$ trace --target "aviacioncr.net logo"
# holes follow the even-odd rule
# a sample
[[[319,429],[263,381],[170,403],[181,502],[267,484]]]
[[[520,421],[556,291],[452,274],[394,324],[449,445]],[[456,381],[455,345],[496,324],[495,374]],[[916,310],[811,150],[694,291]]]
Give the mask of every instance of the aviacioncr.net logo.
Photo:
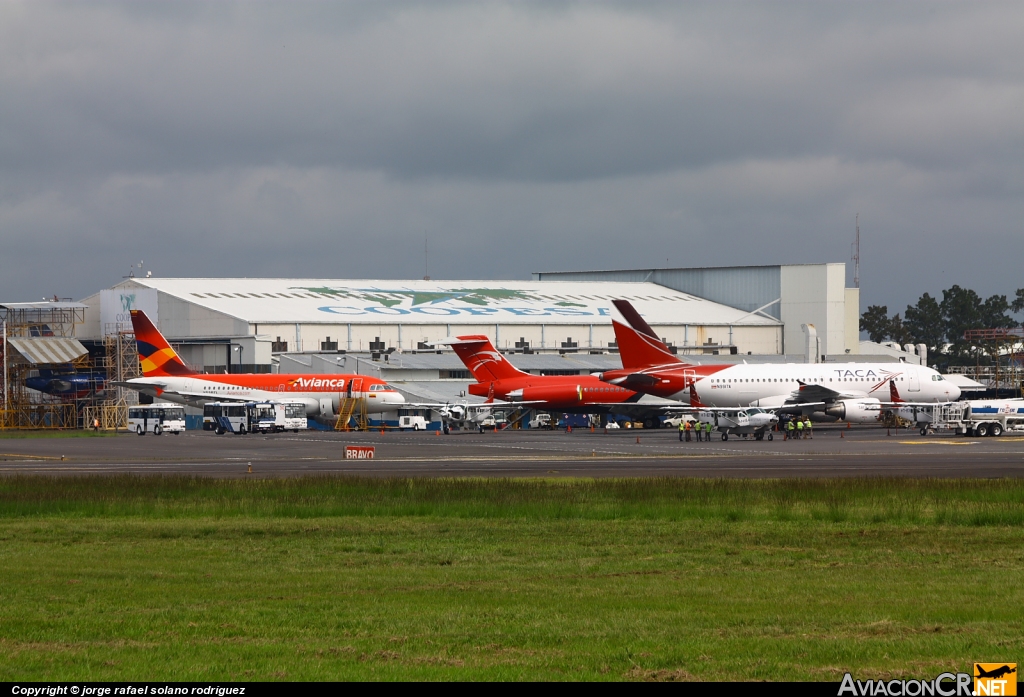
[[[882,695],[893,697],[920,697],[924,696],[953,697],[972,697],[975,693],[972,688],[972,676],[967,673],[955,673],[945,672],[930,680],[914,679],[871,680],[862,681],[853,679],[849,672],[844,676],[837,696],[850,695],[856,697],[871,697]]]

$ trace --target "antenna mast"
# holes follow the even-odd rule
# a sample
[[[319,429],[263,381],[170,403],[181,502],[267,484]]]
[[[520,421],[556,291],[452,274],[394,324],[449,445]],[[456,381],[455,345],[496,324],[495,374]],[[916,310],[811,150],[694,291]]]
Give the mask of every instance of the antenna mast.
[[[428,271],[428,238],[425,234],[424,247],[424,275],[423,280],[429,281],[430,279]]]
[[[860,251],[859,213],[857,213],[855,217],[855,226],[856,232],[855,237],[853,259],[855,266],[854,288],[859,288],[859,273]]]

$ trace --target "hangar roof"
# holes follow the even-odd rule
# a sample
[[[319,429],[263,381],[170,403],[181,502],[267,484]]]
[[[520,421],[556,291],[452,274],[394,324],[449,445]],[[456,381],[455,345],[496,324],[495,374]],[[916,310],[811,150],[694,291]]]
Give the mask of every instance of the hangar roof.
[[[584,324],[605,323],[613,314],[611,299],[629,299],[650,325],[777,325],[781,322],[655,284],[642,282],[460,281],[287,279],[206,279],[138,278],[128,281],[251,323],[271,324],[280,323],[375,324],[400,322],[404,324]]]

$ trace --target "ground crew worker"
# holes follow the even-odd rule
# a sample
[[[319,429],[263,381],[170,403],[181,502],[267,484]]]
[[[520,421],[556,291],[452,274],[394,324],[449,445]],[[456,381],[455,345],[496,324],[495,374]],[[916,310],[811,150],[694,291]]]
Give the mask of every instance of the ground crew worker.
[[[696,433],[696,438],[697,442],[701,442],[703,439],[703,428],[701,422],[695,420],[694,426]]]
[[[789,419],[787,422],[785,427],[786,431],[785,439],[793,439],[795,426],[793,419]]]
[[[804,425],[803,420],[797,419],[796,425],[796,429],[797,433],[796,432],[797,439],[803,439]]]
[[[684,432],[686,424],[686,420],[681,417],[678,428],[679,436],[679,441],[682,442],[684,438]]]
[[[804,425],[805,438],[813,439],[812,427],[812,423],[809,417],[805,417],[805,427]]]
[[[685,423],[685,438],[686,442],[691,442],[691,425],[688,419]]]

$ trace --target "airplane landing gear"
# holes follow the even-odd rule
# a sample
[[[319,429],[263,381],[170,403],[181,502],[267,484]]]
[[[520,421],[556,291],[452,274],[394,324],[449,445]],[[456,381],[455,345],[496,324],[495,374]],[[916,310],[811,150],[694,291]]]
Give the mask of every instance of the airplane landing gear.
[[[721,440],[724,441],[728,441],[729,437],[729,435],[726,431],[721,434]]]

